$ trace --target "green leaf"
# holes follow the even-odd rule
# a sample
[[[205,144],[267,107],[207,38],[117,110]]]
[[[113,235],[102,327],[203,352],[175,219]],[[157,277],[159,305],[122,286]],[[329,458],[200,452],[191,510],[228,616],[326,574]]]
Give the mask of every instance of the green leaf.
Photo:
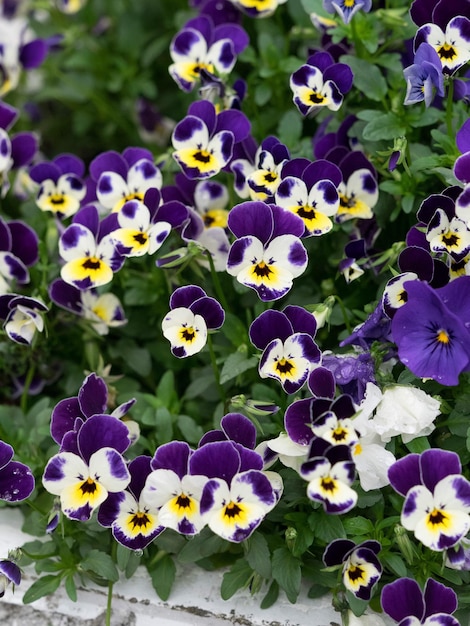
[[[344,528],[348,536],[351,535],[366,535],[374,531],[374,524],[368,519],[361,516],[353,518],[344,520]]]
[[[249,340],[247,330],[245,324],[235,315],[233,313],[227,312],[225,316],[225,320],[223,325],[221,331],[234,346],[238,348],[243,343],[248,343]]]
[[[166,408],[171,409],[172,403],[177,397],[175,389],[175,381],[174,372],[171,370],[167,370],[161,378],[156,391],[156,396]]]
[[[29,604],[47,595],[54,593],[59,587],[61,580],[61,576],[50,574],[42,577],[35,581],[25,593],[23,599],[23,604]]]
[[[248,585],[253,574],[253,570],[244,559],[238,559],[232,566],[229,572],[224,573],[221,588],[221,595],[222,599],[227,600],[233,596],[238,590],[247,586]]]
[[[132,552],[129,548],[127,548],[118,542],[116,552],[116,559],[118,568],[122,571],[125,571],[129,561],[130,556]]]
[[[73,574],[68,574],[65,580],[65,589],[67,594],[71,601],[76,602],[77,600],[77,591],[75,583]]]
[[[243,352],[239,351],[229,355],[225,361],[220,374],[220,383],[223,384],[235,378],[242,373],[257,366],[259,360],[255,357],[247,358]]]
[[[368,602],[358,598],[347,589],[346,595],[349,605],[352,611],[357,618],[363,615],[368,606]]]
[[[265,538],[260,532],[255,532],[246,541],[247,549],[245,555],[247,561],[251,568],[255,571],[262,577],[267,579],[271,578],[271,561],[269,548]]]
[[[272,95],[272,90],[270,86],[267,82],[262,82],[256,86],[254,94],[255,103],[259,106],[263,106],[271,99]]]
[[[172,440],[173,436],[173,419],[171,414],[166,407],[161,407],[156,410],[156,415],[155,424],[156,424],[158,440],[160,444],[167,443]]]
[[[117,582],[119,578],[119,573],[115,564],[111,556],[101,551],[95,549],[90,551],[83,561],[81,563],[81,569],[88,570],[94,573],[108,581],[113,582]]]
[[[287,547],[281,547],[274,551],[272,559],[272,572],[273,578],[277,581],[279,585],[285,592],[288,599],[291,603],[295,603],[300,592],[301,580],[301,562],[298,558],[294,557]]]
[[[193,418],[187,415],[179,415],[177,419],[177,424],[184,438],[184,440],[191,444],[196,444],[200,440],[204,433],[203,427],[199,426]]]
[[[412,440],[405,444],[409,451],[413,453],[417,453],[419,454],[431,447],[428,441],[427,437],[418,437]]]
[[[172,558],[170,555],[166,554],[156,562],[149,571],[152,583],[152,585],[160,598],[165,601],[168,599],[176,576],[176,567]]]
[[[366,95],[370,99],[376,101],[381,101],[385,96],[388,90],[386,81],[379,68],[372,63],[351,55],[344,55],[340,57],[340,61],[349,65],[353,71],[354,77],[353,83],[355,87]]]
[[[370,141],[376,141],[388,139],[392,139],[405,134],[406,128],[402,123],[399,117],[393,113],[387,113],[379,116],[367,123],[363,130],[363,138]]]
[[[277,601],[279,594],[279,586],[276,581],[272,581],[267,593],[261,602],[260,608],[265,609],[270,607]]]
[[[381,559],[382,563],[392,570],[398,577],[407,577],[407,568],[405,563],[401,557],[396,554],[389,553],[381,555]]]
[[[296,144],[299,140],[302,134],[303,124],[301,117],[296,110],[289,110],[280,119],[277,129],[277,134],[280,141],[285,144],[288,145]]]
[[[311,514],[308,519],[309,524],[315,535],[319,539],[320,539],[326,543],[329,543],[335,539],[340,538],[345,538],[346,534],[340,516],[328,515],[322,509],[318,509]]]
[[[131,578],[137,569],[140,564],[141,560],[141,555],[134,551],[130,551],[130,556],[125,571],[125,575],[127,579]]]

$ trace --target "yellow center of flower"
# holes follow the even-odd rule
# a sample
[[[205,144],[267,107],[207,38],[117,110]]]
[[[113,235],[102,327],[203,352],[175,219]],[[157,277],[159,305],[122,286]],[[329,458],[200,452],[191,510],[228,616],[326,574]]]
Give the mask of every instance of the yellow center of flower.
[[[440,343],[445,344],[449,344],[450,342],[450,337],[446,330],[442,329],[439,329],[436,336],[436,340]]]
[[[441,60],[447,60],[451,61],[455,59],[456,56],[457,58],[457,53],[455,49],[451,44],[445,43],[437,49],[437,52]]]
[[[327,98],[320,93],[313,91],[309,94],[309,100],[311,104],[314,104],[319,105],[323,103],[326,99]]]
[[[287,376],[292,373],[292,372],[295,368],[295,365],[285,358],[283,357],[276,362],[275,368],[278,374],[282,376]]]
[[[196,336],[196,331],[192,326],[190,327],[184,327],[180,330],[180,334],[181,340],[182,340],[188,343],[191,343],[195,340]]]
[[[339,426],[332,431],[332,439],[336,442],[342,441],[346,438],[348,434],[347,430],[340,426]]]
[[[242,523],[246,522],[247,518],[247,513],[246,509],[242,504],[231,501],[225,505],[222,511],[222,518],[225,523],[229,525],[233,525],[238,523]]]
[[[427,520],[427,525],[433,530],[439,530],[439,527],[444,529],[449,526],[450,522],[450,517],[446,513],[441,510],[437,509],[433,509],[428,515]]]
[[[138,532],[142,531],[147,529],[147,527],[152,526],[153,522],[151,516],[144,512],[139,511],[131,515],[127,523],[131,531]]]

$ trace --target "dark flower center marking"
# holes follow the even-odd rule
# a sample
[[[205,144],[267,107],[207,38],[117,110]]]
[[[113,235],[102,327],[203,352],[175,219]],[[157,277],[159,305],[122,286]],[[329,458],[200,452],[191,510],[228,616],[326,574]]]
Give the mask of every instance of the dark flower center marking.
[[[334,492],[336,489],[336,481],[329,477],[326,477],[321,480],[321,486],[324,491]]]
[[[138,243],[141,245],[143,245],[147,242],[148,238],[146,234],[142,233],[138,233],[134,235],[133,234],[133,239]]]
[[[448,233],[443,235],[442,236],[442,242],[448,247],[457,247],[459,244],[460,238],[457,234],[453,233]]]
[[[181,494],[177,497],[176,502],[176,506],[183,509],[190,509],[191,507],[191,500],[188,496],[184,494]]]
[[[65,202],[65,198],[61,195],[51,195],[49,199],[50,203],[55,206],[58,205],[63,205]]]
[[[457,57],[457,53],[455,49],[451,44],[445,43],[437,50],[439,56],[441,60],[443,59],[452,61],[453,60]]]
[[[398,297],[397,297],[399,302],[406,303],[408,299],[408,295],[406,291],[406,290],[403,289],[398,295]]]
[[[261,263],[256,264],[256,265],[253,270],[253,273],[257,275],[256,276],[260,277],[269,278],[269,275],[273,272],[269,266],[263,261],[259,262]]]
[[[210,162],[211,158],[211,154],[208,152],[204,150],[197,150],[193,155],[194,160],[201,162],[206,164]]]
[[[90,478],[89,478],[80,485],[80,489],[82,493],[82,495],[89,494],[94,494],[97,490],[97,485],[95,481]]]
[[[276,181],[278,177],[277,173],[269,172],[268,173],[264,175],[264,178],[265,182],[271,183]]]
[[[231,502],[230,503],[226,505],[224,512],[224,516],[232,519],[238,516],[239,516],[242,511],[242,509],[237,503]]]
[[[101,261],[95,257],[90,257],[85,260],[82,264],[83,269],[98,271],[101,267]]]
[[[361,579],[364,580],[365,578],[365,570],[361,567],[357,565],[351,565],[348,569],[348,577],[352,582],[356,582],[356,581]]]
[[[133,529],[138,528],[146,527],[151,524],[151,521],[147,514],[143,512],[136,512],[138,513],[134,514],[129,523],[130,524],[132,525]]]
[[[350,209],[355,207],[356,205],[356,200],[354,194],[352,194],[350,198],[342,194],[340,194],[340,206],[346,209]]]
[[[309,95],[309,101],[313,104],[320,104],[324,102],[325,98],[324,96],[317,92],[311,92]]]
[[[206,227],[210,227],[215,221],[215,218],[207,213],[204,216],[203,220],[204,224]]]
[[[347,430],[340,426],[338,427],[332,431],[332,438],[336,441],[342,441],[346,438],[348,433]]]
[[[186,327],[188,328],[183,328],[181,331],[181,338],[185,341],[190,343],[195,339],[196,333],[195,329],[192,327]]]
[[[276,364],[275,369],[281,374],[289,374],[295,369],[295,365],[288,360],[284,358],[278,360]]]
[[[447,515],[440,510],[434,509],[428,516],[428,522],[433,526],[437,526],[441,525],[446,526],[449,519]]]
[[[297,212],[298,216],[304,219],[311,220],[315,219],[316,215],[316,210],[312,207],[303,205],[298,207]]]

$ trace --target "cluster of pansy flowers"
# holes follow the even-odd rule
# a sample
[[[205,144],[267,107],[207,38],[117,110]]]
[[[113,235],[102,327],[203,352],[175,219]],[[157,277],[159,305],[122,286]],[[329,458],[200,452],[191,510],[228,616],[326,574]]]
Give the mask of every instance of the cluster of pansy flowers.
[[[109,413],[105,380],[90,373],[76,396],[59,401],[52,413],[51,435],[60,450],[45,465],[42,486],[57,498],[64,516],[86,522],[94,513],[120,544],[137,551],[146,547],[167,528],[191,537],[207,526],[216,534],[238,544],[251,536],[283,495],[282,478],[269,468],[278,460],[304,479],[306,496],[328,514],[343,515],[357,506],[357,480],[365,492],[390,485],[405,498],[400,523],[429,549],[444,552],[447,567],[469,568],[470,487],[456,454],[434,449],[397,460],[385,444],[399,435],[404,443],[433,432],[441,404],[421,390],[399,385],[379,390],[370,349],[375,340],[390,346],[386,360],[398,359],[420,378],[430,378],[444,385],[458,385],[459,374],[470,370],[470,225],[468,192],[469,129],[466,123],[456,136],[461,154],[453,171],[463,186],[454,185],[423,200],[398,261],[399,272],[388,283],[374,313],[341,344],[358,349],[347,355],[322,352],[316,342],[317,318],[303,307],[292,305],[263,311],[250,325],[249,338],[260,354],[259,376],[276,380],[288,396],[299,393],[286,408],[283,433],[258,445],[255,425],[241,413],[224,415],[219,430],[208,431],[193,449],[184,441],[172,441],[129,461],[125,455],[139,436],[139,426],[125,418],[133,399]],[[290,157],[289,148],[272,135],[257,142],[242,108],[244,91],[225,82],[249,40],[240,23],[242,16],[268,18],[282,2],[215,2],[192,2],[201,11],[177,33],[170,44],[170,74],[181,90],[209,96],[193,102],[172,131],[172,158],[180,169],[173,185],[164,185],[162,173],[150,150],[138,147],[103,152],[90,163],[88,175],[84,163],[74,154],[61,154],[49,161],[36,162],[37,140],[30,132],[9,136],[17,111],[2,102],[0,109],[0,166],[3,195],[8,192],[12,170],[28,167],[39,210],[49,212],[57,227],[60,273],[47,292],[52,303],[88,321],[100,335],[127,322],[123,306],[111,292],[103,289],[131,258],[155,254],[173,232],[181,239],[183,249],[155,261],[158,269],[185,253],[185,245],[195,241],[205,252],[200,265],[227,273],[270,305],[285,296],[309,265],[305,239],[325,235],[346,222],[355,224],[339,268],[349,282],[368,268],[377,231],[370,225],[379,196],[378,173],[369,159],[348,134],[354,119],[349,115],[334,133],[321,130],[314,143],[314,160]],[[470,59],[470,17],[466,3],[414,1],[410,15],[417,26],[413,63],[403,71],[408,87],[405,105],[424,100],[427,106],[444,93],[444,75],[452,75]],[[12,291],[29,283],[29,268],[38,261],[38,237],[24,222],[0,219],[0,318],[10,340],[30,345],[42,329],[50,307],[39,299]],[[222,327],[226,315],[221,303],[196,284],[175,288],[160,328],[175,358],[188,358],[204,349],[210,332]],[[353,85],[353,72],[330,52],[313,52],[290,77],[293,104],[301,116],[312,117],[323,108],[338,112]],[[415,581],[405,578],[382,588],[382,609],[400,624],[455,623],[455,593],[430,578],[422,593]],[[358,598],[369,601],[383,572],[380,542],[337,539],[324,548],[323,563],[328,568],[341,568],[344,587]],[[10,501],[28,498],[35,484],[27,467],[11,461],[13,450],[3,441],[0,498]],[[370,0],[324,1],[324,10],[349,24],[359,10],[370,11]],[[19,583],[19,571],[13,560],[0,561],[1,579]],[[233,189],[241,201],[230,208],[228,188],[214,178],[221,172],[233,177]],[[37,47],[36,65],[45,44],[21,50],[25,60]],[[458,97],[464,97],[466,83],[454,81]],[[52,531],[59,521],[55,513],[48,527]],[[398,609],[394,600],[402,594],[406,599]]]

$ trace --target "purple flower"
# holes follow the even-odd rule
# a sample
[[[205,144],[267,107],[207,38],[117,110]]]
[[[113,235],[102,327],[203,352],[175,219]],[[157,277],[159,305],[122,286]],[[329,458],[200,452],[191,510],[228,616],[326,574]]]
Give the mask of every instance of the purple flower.
[[[324,353],[322,357],[322,365],[333,373],[336,383],[341,389],[343,393],[351,395],[352,399],[356,404],[360,404],[365,394],[366,387],[369,382],[376,383],[375,376],[375,366],[371,355],[369,351],[356,354],[334,354]]]
[[[457,15],[450,20],[446,25],[445,30],[436,24],[430,23],[424,25],[419,28],[414,39],[414,43],[415,51],[424,42],[430,44],[436,51],[441,62],[443,73],[452,74],[470,59],[470,18],[461,15]]]
[[[6,194],[10,186],[8,175],[10,171],[29,164],[33,160],[38,148],[38,141],[35,134],[28,132],[21,132],[9,137],[9,131],[15,122],[18,116],[18,111],[13,107],[0,101],[0,166],[1,184],[0,186],[2,198]]]
[[[20,221],[14,221],[6,222],[0,215],[0,294],[12,293],[12,288],[15,283],[22,285],[28,283],[30,279],[28,268],[36,263],[38,259],[38,238],[34,230],[24,222]]]
[[[340,108],[345,94],[352,88],[353,74],[348,65],[341,63],[336,63],[331,55],[327,52],[318,52],[308,58],[307,63],[303,65],[290,76],[290,87],[293,92],[293,101],[302,115],[306,116],[319,111],[324,107],[336,112]]]
[[[461,475],[461,465],[458,455],[454,452],[438,449],[429,449],[420,454],[410,454],[395,462],[388,471],[391,486],[405,498],[401,516],[401,524],[408,530],[413,531],[416,538],[432,550],[441,551],[455,546],[467,533],[470,527],[470,482]]]
[[[188,111],[188,115],[176,125],[172,137],[173,146],[175,150],[173,157],[180,166],[185,175],[191,179],[203,179],[212,177],[228,165],[232,157],[234,144],[246,138],[250,131],[250,124],[244,113],[232,109],[217,113],[213,104],[206,100],[191,103]]]
[[[439,96],[444,97],[444,82],[442,70],[442,65],[438,54],[430,44],[423,42],[419,46],[415,53],[414,62],[412,65],[404,69],[404,76],[407,82],[407,91],[404,103],[405,105],[414,104],[424,100],[426,107],[430,107],[436,91]]]
[[[11,583],[15,586],[19,585],[21,581],[21,571],[17,564],[11,560],[7,559],[2,559],[0,562],[0,598],[4,597],[7,586]]]
[[[225,313],[218,301],[208,296],[202,288],[193,285],[176,288],[170,299],[170,310],[164,318],[162,324],[163,335],[170,341],[172,354],[179,358],[190,356],[202,350],[206,343],[208,330],[214,330],[219,328],[224,324]]]
[[[170,47],[170,54],[173,62],[169,68],[170,75],[182,90],[189,92],[193,89],[203,70],[211,74],[225,75],[230,73],[236,63],[236,56],[242,52],[248,44],[248,36],[242,27],[236,24],[225,23],[215,26],[211,18],[206,15],[201,15],[188,21],[172,40]]]
[[[247,201],[232,208],[228,220],[228,226],[237,239],[232,245],[228,256],[227,267],[228,273],[236,277],[239,282],[255,290],[262,301],[278,300],[292,288],[293,280],[305,271],[308,261],[307,253],[300,239],[304,231],[304,223],[298,216],[275,205],[268,205],[260,201]]]
[[[367,158],[362,152],[356,151],[351,151],[341,158],[337,164],[341,171],[343,176],[343,182],[339,185],[338,190],[340,198],[340,206],[336,215],[336,221],[339,223],[356,218],[363,219],[370,219],[374,216],[372,210],[378,200],[378,190],[377,175],[375,169]]]
[[[288,148],[273,136],[266,138],[256,152],[253,165],[243,160],[237,160],[236,164],[232,163],[232,169],[235,173],[238,180],[236,180],[236,187],[237,193],[243,197],[247,195],[253,200],[259,200],[268,201],[273,198],[281,180],[281,174],[284,166],[288,161],[290,157]],[[245,177],[246,193],[241,184],[242,178]]]
[[[22,463],[13,460],[14,451],[12,446],[0,440],[0,500],[8,502],[16,502],[24,500],[30,496],[35,486],[35,481],[33,476],[29,467]],[[0,568],[0,573],[3,573]]]
[[[457,385],[460,372],[469,370],[470,358],[470,334],[468,328],[470,321],[468,314],[470,310],[470,276],[462,276],[442,287],[435,290],[426,283],[416,280],[405,283],[407,295],[407,302],[395,312],[392,322],[392,337],[398,348],[399,359],[417,376],[424,378],[431,378],[445,385]]]
[[[39,208],[44,211],[50,211],[61,218],[69,217],[77,212],[86,194],[86,184],[82,181],[85,167],[83,161],[72,154],[61,154],[50,162],[41,162],[31,168],[28,175],[34,182],[40,185],[36,198],[36,202]]]
[[[384,612],[401,626],[409,626],[421,624],[427,626],[437,625],[442,626],[459,626],[459,622],[452,615],[457,608],[457,595],[452,589],[428,577],[423,592],[417,582],[411,578],[405,577],[384,586],[381,596],[381,604]]]
[[[331,542],[324,551],[323,557],[323,561],[326,567],[330,567],[343,564],[343,582],[346,588],[357,597],[366,601],[370,600],[374,586],[380,578],[383,569],[377,556],[381,546],[379,542],[373,540],[365,541],[360,544],[356,545],[353,541],[345,539],[338,539]]]
[[[336,11],[345,24],[349,23],[352,18],[357,11],[362,10],[365,12],[369,12],[372,6],[372,0],[323,0],[323,6],[326,11],[333,14]]]
[[[282,384],[284,391],[289,394],[297,392],[304,384],[314,364],[320,361],[321,353],[313,338],[316,332],[316,322],[314,317],[303,308],[295,306],[288,306],[282,312],[273,310],[266,311],[257,317],[251,325],[249,331],[251,341],[255,346],[263,351],[259,366],[259,373],[262,378],[274,378]]]
[[[31,345],[36,332],[42,332],[44,328],[44,321],[43,314],[49,310],[47,306],[39,299],[13,294],[5,294],[0,296],[0,320],[4,320],[3,328],[11,340],[17,343]]]

